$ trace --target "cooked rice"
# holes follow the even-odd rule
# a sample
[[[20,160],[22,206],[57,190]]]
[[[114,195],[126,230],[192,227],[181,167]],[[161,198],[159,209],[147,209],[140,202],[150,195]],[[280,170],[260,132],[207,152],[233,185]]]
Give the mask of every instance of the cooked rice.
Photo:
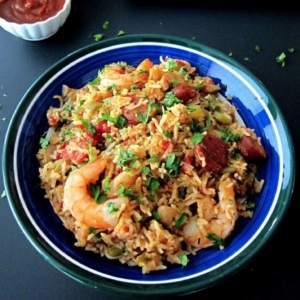
[[[61,219],[65,227],[73,232],[76,240],[75,246],[84,248],[111,259],[117,259],[123,264],[141,267],[143,273],[166,269],[168,264],[188,264],[188,256],[207,246],[215,245],[213,241],[200,245],[200,236],[198,242],[199,246],[188,242],[184,229],[186,224],[195,219],[199,233],[203,240],[213,234],[218,235],[213,229],[212,222],[225,217],[229,220],[234,216],[233,207],[226,206],[224,213],[220,211],[218,194],[220,182],[229,179],[235,190],[236,205],[239,216],[252,217],[253,205],[245,200],[250,194],[261,192],[263,180],[259,181],[255,176],[257,169],[256,164],[247,162],[238,150],[236,140],[226,140],[229,151],[228,164],[219,172],[210,172],[205,169],[205,157],[195,161],[194,127],[202,128],[202,135],[210,134],[221,137],[224,132],[240,137],[246,135],[261,143],[253,130],[237,123],[235,118],[236,110],[234,106],[226,102],[220,94],[220,87],[209,78],[199,76],[196,71],[187,61],[165,58],[148,70],[139,73],[132,67],[123,62],[112,64],[113,70],[120,67],[123,72],[110,74],[109,65],[100,71],[96,80],[77,90],[63,85],[62,95],[53,96],[58,102],[58,107],[50,107],[47,114],[50,126],[47,146],[41,148],[37,154],[40,165],[40,173],[41,185],[55,212]],[[102,205],[117,196],[105,191],[105,182],[114,183],[118,188],[117,192],[121,193],[122,188],[130,192],[128,205],[123,207],[117,225],[111,230],[104,228],[91,228],[80,220],[76,220],[64,202],[64,187],[67,179],[73,171],[104,156],[108,164],[96,183],[104,199]],[[167,94],[179,83],[190,84],[198,94],[190,101],[177,101],[171,106],[166,105]],[[140,117],[144,117],[145,122],[130,123],[131,116],[123,126],[115,123],[116,118],[124,115],[124,107],[127,113],[141,111]],[[126,186],[126,177],[115,179],[122,172],[128,176],[132,173],[138,174],[134,184],[130,186]],[[138,81],[126,86],[123,81],[131,79],[128,74],[137,74]],[[107,121],[102,132],[96,126],[103,120]],[[121,151],[129,157],[128,162],[122,164]],[[177,164],[170,168],[170,156]],[[193,158],[188,164],[184,157]],[[157,105],[149,109],[151,102]],[[87,188],[93,185],[87,182]]]

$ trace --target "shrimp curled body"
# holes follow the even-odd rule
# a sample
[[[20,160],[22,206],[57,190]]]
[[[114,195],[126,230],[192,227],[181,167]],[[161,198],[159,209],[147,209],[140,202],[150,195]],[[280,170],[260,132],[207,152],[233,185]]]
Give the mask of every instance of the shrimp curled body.
[[[217,202],[211,198],[206,200],[202,205],[202,209],[204,217],[200,218],[197,216],[192,217],[185,225],[183,229],[184,239],[187,244],[199,249],[208,247],[213,245],[213,242],[208,237],[209,234],[213,234],[222,239],[224,239],[228,237],[234,228],[236,220],[238,216],[233,183],[231,179],[228,178],[220,183],[218,192],[219,200],[218,204]]]
[[[72,215],[76,220],[90,227],[104,229],[112,229],[117,225],[120,215],[130,200],[126,197],[120,197],[106,200],[104,203],[99,204],[94,201],[89,192],[88,188],[91,183],[95,183],[98,179],[99,175],[104,171],[107,163],[104,158],[100,158],[95,161],[87,164],[71,173],[66,181],[64,189],[64,196],[63,198],[64,208],[70,211]],[[111,211],[110,207],[114,207],[113,212]]]

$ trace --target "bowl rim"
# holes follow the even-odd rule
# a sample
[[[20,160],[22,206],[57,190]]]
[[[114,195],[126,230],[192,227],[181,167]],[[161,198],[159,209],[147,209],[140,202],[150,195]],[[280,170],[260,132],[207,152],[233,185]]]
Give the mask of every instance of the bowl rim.
[[[86,46],[68,55],[57,62],[39,77],[28,90],[18,105],[14,114],[9,124],[4,143],[4,150],[2,158],[2,163],[4,178],[4,184],[7,194],[8,201],[15,218],[24,233],[36,249],[48,260],[63,272],[76,280],[91,286],[95,287],[95,284],[108,292],[113,292],[121,294],[126,293],[132,295],[150,295],[185,294],[208,287],[219,282],[224,278],[234,273],[240,269],[259,251],[274,232],[284,215],[286,211],[292,195],[295,177],[294,159],[294,148],[289,130],[277,104],[265,87],[254,75],[243,66],[223,53],[217,50],[201,44],[197,42],[171,36],[148,34],[144,35],[130,35],[106,40],[99,43]],[[130,283],[114,281],[106,278],[101,278],[98,283],[88,277],[86,273],[79,274],[75,271],[64,265],[55,257],[35,240],[34,234],[27,229],[22,218],[19,213],[19,208],[14,201],[14,195],[10,188],[13,183],[9,176],[8,164],[7,162],[10,157],[10,145],[13,138],[14,124],[17,113],[23,109],[22,105],[23,101],[34,88],[37,82],[46,80],[46,75],[53,74],[65,66],[85,55],[94,51],[119,44],[135,43],[138,42],[154,42],[174,44],[205,53],[209,53],[209,55],[238,69],[252,78],[259,87],[268,97],[277,115],[276,120],[276,125],[286,134],[282,136],[284,146],[283,153],[284,158],[290,158],[284,160],[284,171],[285,189],[281,191],[281,201],[276,207],[277,214],[273,214],[259,235],[262,239],[255,247],[251,246],[251,254],[240,257],[238,262],[213,281],[206,280],[200,281],[195,278],[189,279],[184,281],[184,286],[180,286],[178,282],[166,284],[142,284],[135,287]]]
[[[14,27],[20,27],[18,28],[27,27],[31,27],[38,26],[43,23],[45,24],[52,21],[52,20],[57,18],[61,16],[71,3],[71,0],[64,0],[64,4],[62,8],[54,15],[48,18],[47,19],[32,23],[18,23],[13,21],[9,21],[4,18],[0,16],[0,26],[2,26],[2,24],[8,24]]]

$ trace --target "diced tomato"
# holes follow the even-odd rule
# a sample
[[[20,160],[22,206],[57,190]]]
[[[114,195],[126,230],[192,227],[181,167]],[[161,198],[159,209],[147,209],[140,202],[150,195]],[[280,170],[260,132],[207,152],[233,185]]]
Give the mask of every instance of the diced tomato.
[[[107,133],[111,132],[111,127],[109,127],[107,121],[105,120],[102,121],[94,125],[96,132],[93,137],[97,142],[100,142],[105,140],[104,136],[103,138],[103,133]]]
[[[176,62],[179,67],[183,67],[186,66],[185,62],[184,62],[181,60],[175,59]]]
[[[183,162],[182,166],[181,167],[182,172],[187,173],[188,173],[189,170],[191,170],[191,168],[194,164],[194,156],[190,155],[185,155],[183,158],[182,162]]]
[[[124,232],[129,232],[130,228],[129,230],[129,226],[125,225],[127,226],[124,226]]]
[[[53,117],[49,117],[48,120],[48,122],[50,126],[56,126],[58,124],[58,120],[52,116]]]
[[[171,141],[167,140],[162,140],[161,143],[161,148],[162,146],[163,150],[166,150],[169,146],[171,143]]]

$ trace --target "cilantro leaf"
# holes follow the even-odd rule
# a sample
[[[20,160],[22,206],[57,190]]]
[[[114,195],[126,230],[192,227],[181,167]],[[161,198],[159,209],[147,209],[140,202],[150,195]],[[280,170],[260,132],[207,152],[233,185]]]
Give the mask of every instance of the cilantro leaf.
[[[164,132],[164,136],[169,139],[173,138],[172,137],[172,136],[169,130],[168,130]]]
[[[97,132],[96,131],[93,125],[90,121],[83,119],[81,119],[81,121],[85,128],[89,131],[91,135],[93,135]]]
[[[125,35],[125,32],[123,30],[119,30],[118,34],[116,35],[119,36]]]
[[[181,263],[183,267],[187,266],[187,265],[189,261],[189,260],[187,256],[188,255],[182,254],[178,254],[177,256]]]
[[[134,196],[133,189],[130,187],[126,188],[125,185],[122,184],[118,190],[119,195],[120,195],[124,197],[128,197],[134,200],[139,204],[141,204],[141,202],[139,198],[135,195]]]
[[[102,39],[104,36],[104,34],[95,34],[92,36],[97,43],[98,41],[102,40]]]
[[[107,113],[104,113],[100,119],[100,121],[106,120],[114,124],[119,128],[123,128],[126,122],[126,119],[125,118],[121,116],[117,116],[116,118],[112,117]]]
[[[149,189],[151,195],[154,196],[155,194],[156,189],[160,186],[160,184],[159,180],[155,178],[149,177],[146,181],[146,185]]]
[[[166,93],[164,101],[165,106],[167,107],[171,107],[176,104],[181,102],[175,95],[171,90],[170,92]]]
[[[280,62],[283,68],[285,65],[285,60],[286,56],[284,52],[283,52],[278,56],[277,55],[276,60],[279,64]]]
[[[175,60],[169,58],[166,62],[165,65],[165,66],[167,70],[167,71],[171,71],[177,68],[178,66]]]
[[[225,240],[217,236],[216,234],[211,233],[206,235],[207,239],[208,239],[212,242],[213,246],[218,248],[223,249],[225,245]]]
[[[103,29],[107,30],[109,27],[109,22],[107,21],[106,20],[103,24]]]
[[[3,190],[0,197],[2,198],[6,197],[6,192],[7,191]]]
[[[223,130],[219,130],[221,131],[221,139],[222,139],[227,142],[232,142],[237,141],[241,139],[241,136],[238,134],[232,134],[232,130],[230,128],[226,128],[226,129],[222,131]]]
[[[100,204],[106,201],[107,199],[107,195],[103,193],[99,192],[102,190],[100,190],[100,186],[99,185],[91,184],[90,186],[90,190],[93,198],[96,203],[99,204]]]
[[[158,210],[153,210],[152,213],[153,218],[157,221],[160,222],[161,221],[161,217],[157,211]]]
[[[196,134],[195,132],[191,138],[193,144],[195,145],[200,143],[203,139],[203,134],[198,132]]]
[[[146,124],[148,121],[150,113],[153,108],[158,108],[158,105],[155,103],[151,103],[148,107],[146,112],[144,116],[139,112],[141,111],[137,111],[137,117],[141,123]]]
[[[261,47],[257,45],[256,45],[254,50],[257,52],[261,52]]]
[[[151,156],[148,160],[148,162],[152,163],[159,162],[159,158],[155,155]]]
[[[170,176],[174,175],[178,175],[180,171],[181,161],[179,157],[177,157],[173,154],[172,154],[170,155],[169,155],[166,161],[166,162],[165,166],[168,171],[168,173]]]
[[[133,152],[129,150],[127,151],[123,149],[120,149],[119,152],[119,158],[117,162],[117,164],[123,166],[123,167],[126,166],[133,164],[138,158]]]
[[[179,227],[183,225],[187,222],[187,220],[185,212],[182,212],[178,219],[175,221],[175,227]]]
[[[114,203],[112,202],[108,202],[106,205],[107,209],[110,215],[111,214],[112,214],[118,211],[119,209],[114,207]]]

